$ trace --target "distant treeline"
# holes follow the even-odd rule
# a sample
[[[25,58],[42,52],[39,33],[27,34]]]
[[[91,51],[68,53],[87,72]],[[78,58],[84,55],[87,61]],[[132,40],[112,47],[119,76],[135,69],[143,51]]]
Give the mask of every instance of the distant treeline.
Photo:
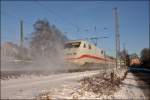
[[[140,56],[141,64],[141,65],[145,67],[150,69],[150,48],[144,48],[141,52],[141,58]]]

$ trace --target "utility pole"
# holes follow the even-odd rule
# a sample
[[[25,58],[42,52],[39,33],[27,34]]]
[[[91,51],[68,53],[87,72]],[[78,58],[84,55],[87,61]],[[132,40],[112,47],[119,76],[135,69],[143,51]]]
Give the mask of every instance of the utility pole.
[[[104,51],[104,55],[105,61],[105,74],[106,72],[106,66],[107,68],[106,59],[106,51]]]
[[[118,67],[118,60],[120,65],[120,55],[119,57],[120,49],[120,38],[119,27],[119,23],[118,16],[117,7],[115,7],[114,10],[115,24],[115,34],[116,48],[116,70]]]
[[[125,45],[125,43],[123,43],[123,54],[124,60],[123,58],[124,62],[124,67],[126,64],[126,59],[127,53]]]
[[[123,48],[125,51],[126,47],[126,44],[124,42],[123,44]]]
[[[23,47],[23,41],[24,43],[23,36],[23,20],[21,20],[20,23],[20,47]]]

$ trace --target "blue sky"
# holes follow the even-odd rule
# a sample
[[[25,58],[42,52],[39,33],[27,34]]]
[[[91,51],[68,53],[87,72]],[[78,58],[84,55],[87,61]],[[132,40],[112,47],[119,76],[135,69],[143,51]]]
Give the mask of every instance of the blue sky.
[[[24,33],[25,37],[29,37],[33,31],[33,24],[39,19],[47,19],[50,24],[54,24],[63,32],[67,32],[67,37],[71,39],[81,39],[89,37],[102,36],[106,36],[110,38],[98,40],[98,46],[105,49],[109,55],[114,55],[115,51],[115,45],[114,36],[115,32],[113,10],[114,7],[118,7],[120,29],[121,48],[123,48],[123,43],[125,43],[129,53],[140,53],[141,49],[146,48],[144,47],[149,47],[149,8],[148,1],[105,1],[107,2],[101,1],[47,1],[41,2],[43,1],[38,1],[39,3],[32,1],[2,1],[1,4],[1,39],[2,43],[6,41],[11,41],[15,43],[19,43],[19,22],[22,18],[24,22]],[[96,25],[96,31],[93,29]],[[79,29],[76,28],[79,27]],[[89,31],[84,31],[87,30]]]

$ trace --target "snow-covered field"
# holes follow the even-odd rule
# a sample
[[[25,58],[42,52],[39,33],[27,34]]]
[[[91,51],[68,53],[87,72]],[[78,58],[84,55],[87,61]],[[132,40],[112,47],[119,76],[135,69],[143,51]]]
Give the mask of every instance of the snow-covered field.
[[[1,98],[4,99],[33,99],[43,97],[54,98],[58,99],[63,98],[70,99],[74,98],[85,99],[101,99],[99,98],[104,99],[146,99],[142,90],[138,86],[138,84],[136,80],[138,78],[131,73],[128,73],[126,79],[122,81],[122,83],[118,91],[112,95],[106,95],[98,96],[93,93],[92,93],[85,91],[84,90],[84,94],[81,93],[80,86],[81,85],[79,81],[81,79],[84,77],[90,76],[96,74],[97,74],[101,71],[88,71],[84,72],[66,73],[53,75],[45,76],[31,76],[21,77],[17,79],[1,80]]]
[[[60,74],[45,76],[29,76],[21,77],[16,79],[2,80],[1,81],[1,98],[4,99],[24,99],[22,98],[28,99],[32,99],[39,95],[41,92],[50,90],[50,89],[54,88],[58,89],[66,84],[73,83],[77,82],[77,80],[86,76],[87,76],[91,75],[96,74],[100,71],[88,71],[84,72],[68,73]]]
[[[39,96],[43,98],[61,99],[63,98],[64,99],[139,99],[141,100],[146,99],[146,100],[149,98],[147,97],[146,97],[143,91],[140,87],[137,82],[138,78],[131,73],[128,73],[126,79],[122,81],[121,85],[120,83],[120,88],[118,88],[118,89],[114,94],[110,95],[99,95],[95,94],[92,92],[85,91],[80,88],[81,84],[77,83],[73,85],[71,84],[64,85],[64,86],[58,89],[52,89],[48,91],[43,91],[43,93]]]

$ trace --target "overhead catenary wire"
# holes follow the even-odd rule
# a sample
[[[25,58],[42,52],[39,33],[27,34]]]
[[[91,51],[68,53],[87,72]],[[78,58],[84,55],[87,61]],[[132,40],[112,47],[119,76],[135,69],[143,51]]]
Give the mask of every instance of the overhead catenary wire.
[[[10,11],[8,12],[4,11],[1,10],[1,14],[6,16],[19,22],[22,20],[27,23],[31,23],[31,21],[26,20],[22,17],[19,16],[9,12],[12,12]]]
[[[58,14],[54,11],[41,3],[37,1],[36,1],[38,5],[40,5],[42,7],[48,12],[54,15],[66,23],[67,23],[72,26],[76,28],[77,32],[81,31],[80,30],[79,26],[71,22],[62,16]],[[22,18],[11,13],[9,13],[5,11],[6,12],[2,11],[1,12],[2,14],[6,14],[4,15],[11,17],[9,18],[13,18],[17,20],[22,20]]]
[[[3,15],[8,17],[14,20],[19,21],[24,19],[22,18],[21,17],[9,12],[3,11],[1,9],[1,14],[3,14]],[[58,16],[56,17],[63,19],[61,20],[65,20],[65,22],[67,22],[70,26],[70,24],[77,29],[77,32],[79,32],[79,27],[72,23],[67,20],[56,13],[52,10],[50,9],[46,10],[49,12],[52,11],[50,12],[54,14],[52,15]],[[42,3],[37,3],[40,5]],[[41,6],[44,8],[46,6]],[[29,40],[27,38],[24,40]],[[29,21],[24,21],[27,22]]]
[[[21,27],[20,34],[20,46],[24,47],[23,46],[23,44],[24,38],[26,41],[27,39],[25,39],[26,37],[23,37],[23,18],[20,17],[9,12],[9,13],[5,11],[6,12],[2,11],[1,12],[2,14],[13,19],[17,21],[21,21],[22,26],[21,24],[20,29]],[[7,38],[6,36],[5,38]],[[15,37],[14,39],[16,39]],[[19,42],[19,39],[18,40]]]
[[[51,9],[44,5],[38,1],[35,2],[42,7],[48,12],[56,16],[65,22],[72,26],[76,28],[77,32],[81,31],[80,30],[79,26],[73,23],[62,16]]]
[[[1,10],[1,14],[3,15],[3,14],[8,17],[18,20],[18,19],[21,20],[21,18],[20,17],[15,15],[11,13],[9,13],[5,11],[5,12]]]
[[[77,31],[78,32],[82,29],[77,25],[73,23],[64,17],[59,14],[48,7],[43,4],[39,1],[36,1],[36,4],[41,5],[39,6],[43,8],[44,9],[46,9],[44,10],[50,13],[48,14],[53,14],[54,15],[63,21],[71,26],[73,26]],[[16,15],[12,13],[10,14],[11,13],[6,13],[7,15],[12,16],[16,19],[19,19],[19,21],[23,19],[21,17]],[[97,27],[95,25],[94,29],[95,33],[97,31]],[[86,29],[88,30],[84,30],[88,32],[90,30]],[[26,20],[25,22],[27,22]],[[30,21],[30,23],[31,23],[31,22]]]

